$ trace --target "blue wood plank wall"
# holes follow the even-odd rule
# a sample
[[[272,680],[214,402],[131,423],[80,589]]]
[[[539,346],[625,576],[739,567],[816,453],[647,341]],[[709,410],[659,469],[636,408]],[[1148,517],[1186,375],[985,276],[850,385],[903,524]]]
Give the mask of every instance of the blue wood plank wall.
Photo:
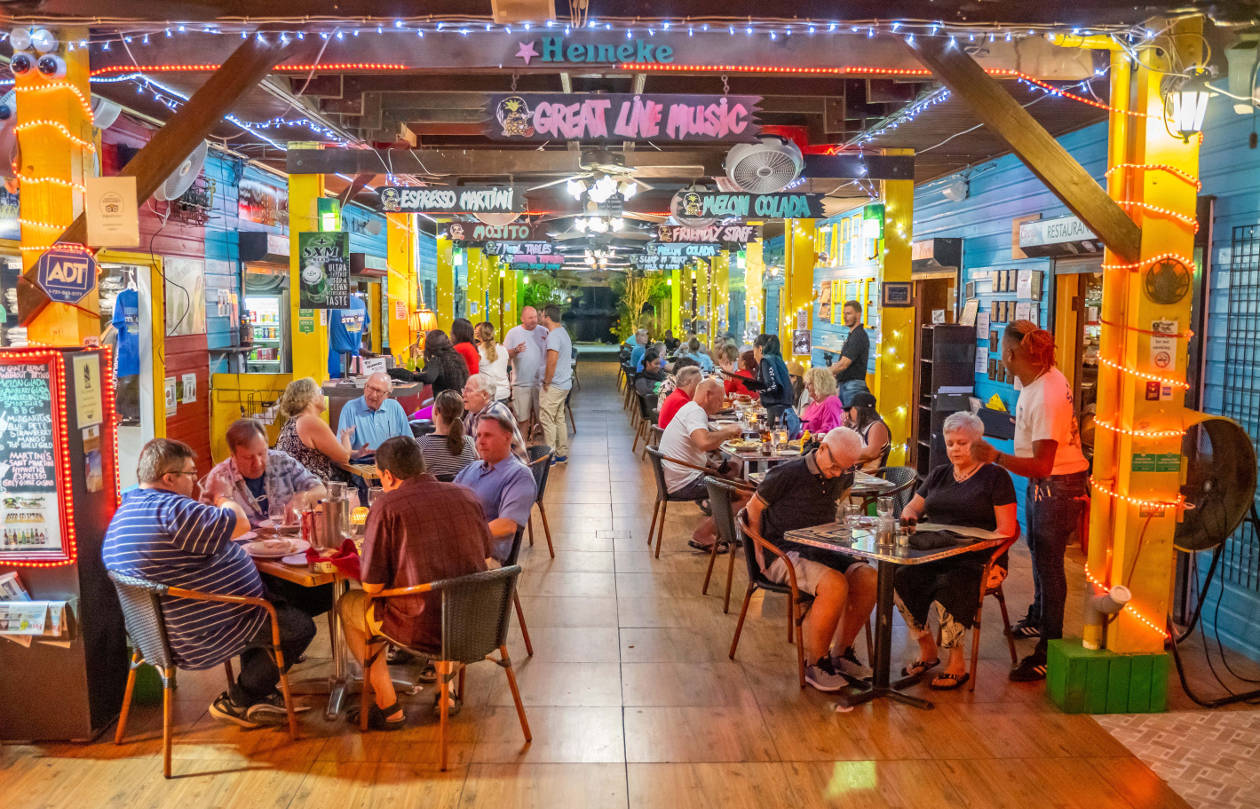
[[[432,310],[435,306],[435,296],[437,281],[437,268],[436,239],[434,235],[420,231],[416,240],[416,264],[418,272],[417,283],[422,297],[426,306]],[[426,281],[428,281],[430,292],[426,294]]]
[[[342,209],[342,228],[350,234],[350,250],[385,259],[387,240],[384,215],[355,204],[349,204]]]
[[[849,332],[843,321],[842,311],[845,300],[862,298],[859,282],[867,278],[874,279],[878,274],[878,263],[863,255],[862,241],[846,240],[839,243],[840,254],[834,257],[837,266],[819,266],[815,268],[814,287],[816,296],[821,285],[834,281],[840,281],[839,299],[832,298],[825,305],[818,296],[813,305],[813,316],[811,365],[825,366],[824,353],[833,354],[833,360],[838,357]],[[880,338],[878,331],[879,318],[877,285],[872,282],[869,286],[869,299],[864,309],[862,322],[867,330],[872,348],[868,356],[867,374],[873,373],[875,368],[876,348]],[[845,225],[843,231],[847,234],[850,228],[861,227],[863,210],[859,207],[827,219],[820,225],[827,237],[827,244],[831,245],[831,229],[840,228],[843,220]]]

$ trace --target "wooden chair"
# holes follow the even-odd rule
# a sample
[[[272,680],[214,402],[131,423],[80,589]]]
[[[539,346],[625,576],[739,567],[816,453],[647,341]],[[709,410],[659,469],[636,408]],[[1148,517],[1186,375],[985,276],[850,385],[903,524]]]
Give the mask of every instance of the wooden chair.
[[[646,451],[648,447],[659,449],[660,443],[664,430],[654,424],[650,427],[648,439],[643,449],[640,454],[641,460],[646,458]]]
[[[992,596],[998,603],[1001,613],[1012,666],[1018,664],[1018,656],[1011,630],[1002,584],[998,583],[994,588],[986,587],[991,570],[1002,556],[1007,553],[1020,537],[1016,536],[1009,539],[995,549],[986,562],[982,573],[979,599],[975,613],[970,665],[969,691],[975,691],[980,640],[981,615],[985,597]]]
[[[700,499],[685,498],[669,492],[664,475],[663,462],[666,461],[690,469],[699,471],[707,475],[713,475],[713,470],[663,455],[657,448],[647,447],[646,451],[651,462],[657,486],[657,496],[654,505],[653,516],[649,531],[648,542],[650,548],[653,543],[653,538],[655,533],[655,558],[659,558],[668,502],[692,502],[699,503]]]
[[[723,611],[724,614],[728,612],[738,538],[736,533],[733,501],[738,494],[749,494],[754,490],[751,485],[735,483],[725,479],[708,475],[705,480],[708,489],[710,506],[717,530],[719,541],[727,543],[729,556]],[[717,555],[717,542],[712,550],[701,594],[706,596]]]
[[[788,642],[795,640],[797,648],[799,682],[801,689],[805,687],[805,663],[802,626],[804,618],[812,604],[813,596],[800,591],[797,584],[795,570],[782,551],[764,539],[748,525],[746,511],[741,510],[735,520],[736,531],[743,540],[744,555],[748,571],[748,587],[734,635],[729,654],[730,659],[734,660],[744,621],[754,592],[758,589],[788,595]],[[785,559],[788,578],[787,584],[776,584],[766,577],[756,557],[756,548],[761,549],[770,563],[771,557]]]
[[[120,745],[124,738],[138,667],[147,661],[158,669],[163,683],[163,773],[165,778],[171,778],[171,711],[175,674],[179,665],[170,648],[161,599],[165,597],[260,607],[266,611],[271,629],[272,645],[270,651],[280,672],[280,685],[285,704],[291,741],[297,739],[297,725],[284,662],[275,607],[263,598],[221,595],[169,586],[109,570],[108,575],[115,587],[121,605],[127,632],[135,647],[132,657],[114,742]],[[230,660],[239,650],[223,661],[231,684],[232,678]]]
[[[551,448],[545,445],[536,445],[528,448],[529,465],[533,474],[536,486],[536,498],[534,504],[538,511],[541,518],[551,558],[555,557],[554,549],[545,510],[543,500],[549,477],[549,473],[554,452]],[[532,548],[534,542],[534,532],[531,512],[528,528],[529,540]]]
[[[636,451],[640,440],[646,446],[650,433],[650,429],[657,424],[658,411],[650,406],[648,398],[636,392],[636,396],[638,403],[638,420],[636,426],[634,440],[632,444],[632,454]]]
[[[438,678],[440,767],[444,772],[448,767],[447,730],[451,680],[458,675],[457,693],[462,700],[464,675],[466,665],[490,659],[504,669],[526,743],[532,742],[532,736],[506,644],[511,604],[516,601],[515,586],[522,568],[512,564],[501,568],[409,587],[384,590],[374,596],[374,600],[407,597],[432,592],[441,593],[442,617],[442,636],[440,653],[434,663]],[[360,721],[362,730],[366,731],[372,690],[369,678],[365,678],[361,696]],[[392,638],[376,636],[369,643],[389,642],[423,656],[430,652],[412,649]],[[490,653],[498,650],[499,659],[489,658]]]

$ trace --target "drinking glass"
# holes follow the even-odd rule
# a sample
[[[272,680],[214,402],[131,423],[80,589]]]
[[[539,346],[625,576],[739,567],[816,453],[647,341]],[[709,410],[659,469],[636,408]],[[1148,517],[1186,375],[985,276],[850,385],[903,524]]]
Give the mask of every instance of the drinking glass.
[[[860,506],[850,500],[846,500],[842,505],[842,513],[845,524],[851,529],[857,527],[861,514]]]
[[[368,504],[370,508],[384,492],[383,487],[377,486],[369,487],[368,494]]]
[[[287,522],[287,515],[288,509],[286,504],[278,498],[269,499],[268,508],[268,517],[271,521],[274,528],[278,530],[283,525]]]
[[[877,514],[880,518],[893,516],[894,502],[894,498],[890,496],[880,496],[877,500]]]

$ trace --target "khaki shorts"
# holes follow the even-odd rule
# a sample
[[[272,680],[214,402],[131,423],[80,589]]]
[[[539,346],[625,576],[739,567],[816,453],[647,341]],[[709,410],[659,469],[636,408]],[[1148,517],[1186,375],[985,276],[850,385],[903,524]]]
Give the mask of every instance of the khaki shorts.
[[[337,602],[338,615],[344,627],[369,637],[381,635],[382,625],[375,617],[373,613],[371,595],[360,589],[352,589],[345,593]]]
[[[539,412],[539,387],[513,386],[511,399],[513,412],[518,422],[528,421],[531,415]]]
[[[801,558],[797,551],[790,551],[785,554],[791,563],[795,572],[798,590],[816,596],[818,586],[828,571],[844,574],[850,566],[861,563],[847,557],[837,557],[837,566],[831,566]],[[766,578],[777,584],[784,585],[788,583],[787,565],[782,557],[775,557],[774,561],[765,571]]]

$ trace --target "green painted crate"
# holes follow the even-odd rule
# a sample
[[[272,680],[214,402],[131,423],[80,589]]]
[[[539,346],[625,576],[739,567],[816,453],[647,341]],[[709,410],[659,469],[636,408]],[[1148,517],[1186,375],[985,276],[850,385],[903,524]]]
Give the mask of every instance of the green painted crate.
[[[1104,650],[1085,649],[1077,638],[1049,641],[1047,665],[1047,692],[1052,701],[1065,713],[1140,713],[1165,711],[1167,700],[1168,657],[1166,653],[1148,654],[1119,654]]]

